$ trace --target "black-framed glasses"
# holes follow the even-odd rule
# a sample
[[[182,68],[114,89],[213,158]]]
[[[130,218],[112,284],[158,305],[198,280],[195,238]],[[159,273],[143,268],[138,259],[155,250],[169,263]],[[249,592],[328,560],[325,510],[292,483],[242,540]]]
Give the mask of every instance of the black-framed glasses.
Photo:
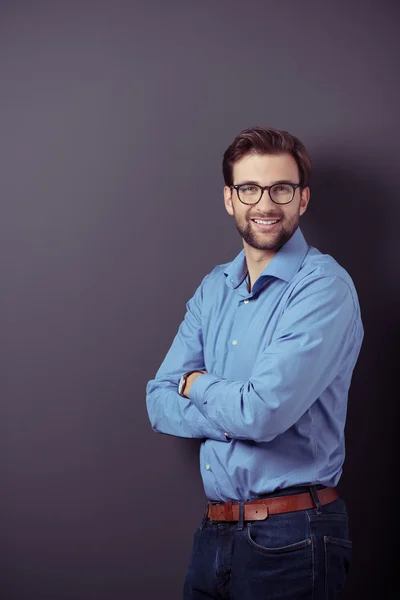
[[[259,186],[261,185],[251,183],[237,184],[230,186],[230,187],[235,189],[241,202],[245,204],[257,204],[261,199],[265,190],[268,190],[269,196],[274,203],[279,204],[288,204],[293,200],[296,189],[301,187],[301,184],[295,184],[288,182],[282,182],[267,186]]]

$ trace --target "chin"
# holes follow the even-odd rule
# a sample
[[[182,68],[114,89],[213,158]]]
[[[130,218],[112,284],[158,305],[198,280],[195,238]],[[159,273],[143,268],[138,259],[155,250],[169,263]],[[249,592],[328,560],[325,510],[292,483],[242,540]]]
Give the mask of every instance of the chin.
[[[264,243],[257,244],[253,243],[251,244],[247,244],[255,249],[256,249],[264,251],[277,252],[283,244],[279,245],[275,244],[262,244]]]
[[[254,237],[249,235],[248,240],[249,245],[262,249],[275,250],[273,249],[279,248],[282,244],[282,240],[287,236],[283,236],[281,232],[279,232],[272,234],[266,234]]]

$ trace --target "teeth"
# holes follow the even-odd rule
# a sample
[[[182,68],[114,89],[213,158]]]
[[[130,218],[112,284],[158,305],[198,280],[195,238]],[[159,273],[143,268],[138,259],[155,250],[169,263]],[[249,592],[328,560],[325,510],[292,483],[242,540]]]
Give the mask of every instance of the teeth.
[[[277,222],[277,220],[266,221],[255,219],[254,220],[255,222],[259,224],[267,225],[271,225]]]

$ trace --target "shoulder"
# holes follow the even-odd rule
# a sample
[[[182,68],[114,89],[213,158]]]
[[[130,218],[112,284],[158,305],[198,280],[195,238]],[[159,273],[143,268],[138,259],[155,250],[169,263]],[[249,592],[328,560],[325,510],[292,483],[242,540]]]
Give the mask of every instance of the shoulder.
[[[350,275],[345,268],[336,261],[332,256],[322,253],[311,245],[298,271],[291,281],[291,296],[306,290],[313,291],[323,290],[328,294],[339,297],[346,295],[350,298],[355,309],[359,312],[359,304],[358,297],[354,283]]]
[[[230,263],[217,265],[208,273],[204,276],[194,293],[187,303],[187,308],[194,304],[201,305],[207,297],[211,298],[215,297],[215,293],[218,288],[220,288],[221,284],[225,279],[224,271]]]
[[[231,263],[229,262],[222,264],[216,265],[209,273],[205,275],[199,287],[209,286],[213,287],[211,286],[217,285],[224,281],[226,277],[225,272]]]

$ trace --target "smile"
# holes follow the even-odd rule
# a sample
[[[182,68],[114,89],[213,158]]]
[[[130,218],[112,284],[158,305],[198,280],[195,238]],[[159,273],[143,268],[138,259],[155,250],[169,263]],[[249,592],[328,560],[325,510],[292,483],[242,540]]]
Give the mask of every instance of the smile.
[[[272,225],[278,222],[278,220],[269,220],[251,219],[256,223],[262,225]]]

